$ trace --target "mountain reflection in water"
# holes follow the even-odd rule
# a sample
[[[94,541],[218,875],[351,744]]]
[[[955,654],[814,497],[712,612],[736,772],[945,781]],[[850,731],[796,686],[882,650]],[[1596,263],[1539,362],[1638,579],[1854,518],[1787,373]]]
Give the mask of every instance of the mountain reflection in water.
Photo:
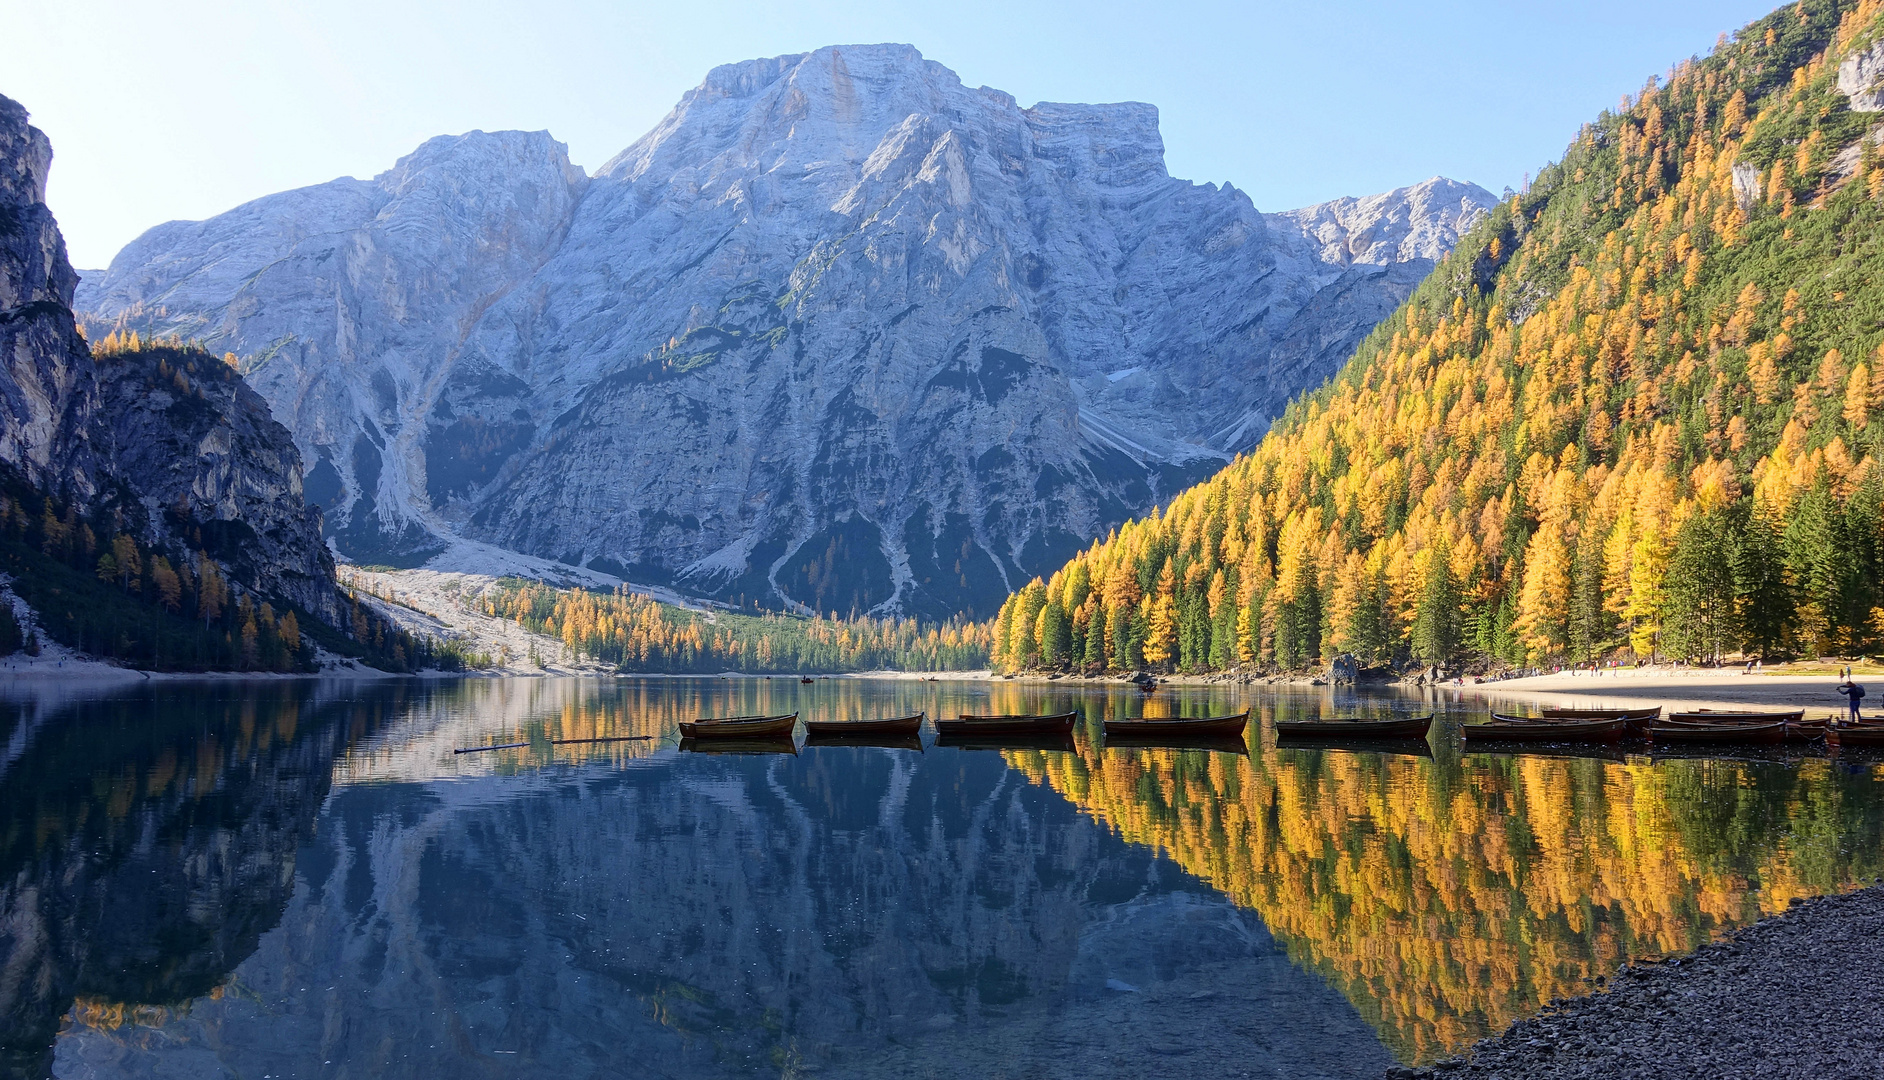
[[[1684,950],[1801,895],[1844,889],[1877,871],[1882,812],[1875,769],[1843,762],[1614,761],[1454,754],[1441,734],[1436,758],[1273,748],[1257,728],[1251,754],[1093,747],[1099,716],[1235,711],[1227,691],[1159,696],[961,683],[705,680],[165,684],[126,692],[6,698],[0,772],[0,1070],[17,1075],[528,1076],[1377,1076],[1391,1060],[1423,1061],[1587,985],[1628,957]],[[799,708],[809,717],[1063,710],[1077,705],[1090,719],[1073,752],[804,746],[797,755],[678,753],[675,720]],[[1263,720],[1327,708],[1323,694],[1255,698]]]

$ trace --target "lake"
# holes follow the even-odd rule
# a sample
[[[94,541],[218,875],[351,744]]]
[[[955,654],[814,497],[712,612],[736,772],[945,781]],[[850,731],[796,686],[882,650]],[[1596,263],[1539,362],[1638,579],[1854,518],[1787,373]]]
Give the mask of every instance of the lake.
[[[1884,850],[1884,763],[1809,753],[1655,759],[1640,755],[1460,754],[1455,722],[1481,706],[1443,701],[1430,755],[1275,747],[1275,717],[1427,711],[1417,696],[1228,686],[1136,691],[1007,683],[756,679],[152,682],[116,689],[7,686],[0,702],[0,1073],[25,1076],[466,1077],[1377,1077],[1389,1064],[1431,1062],[1561,997],[1585,993],[1629,959],[1677,955],[1802,897],[1853,888],[1876,877]],[[1062,710],[1087,715],[1072,750],[805,746],[796,753],[682,753],[676,720],[798,708],[808,717]],[[1104,747],[1100,716],[1235,712],[1257,711],[1246,753]]]

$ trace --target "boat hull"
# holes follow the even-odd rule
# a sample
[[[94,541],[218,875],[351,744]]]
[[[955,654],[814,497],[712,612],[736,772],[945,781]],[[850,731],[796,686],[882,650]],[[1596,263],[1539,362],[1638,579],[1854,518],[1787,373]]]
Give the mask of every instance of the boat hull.
[[[818,736],[913,736],[919,734],[925,714],[920,713],[909,716],[883,719],[855,720],[806,720],[804,724],[808,734]]]
[[[1525,742],[1579,742],[1610,743],[1622,741],[1628,731],[1629,721],[1620,717],[1602,720],[1528,720],[1517,718],[1501,718],[1486,722],[1462,725],[1462,738],[1468,742],[1484,741]]]
[[[1321,740],[1356,739],[1424,739],[1429,732],[1433,716],[1394,720],[1276,721],[1275,730],[1279,738],[1309,738]]]
[[[1230,716],[1201,718],[1165,718],[1104,721],[1103,728],[1108,740],[1118,737],[1135,739],[1154,738],[1195,738],[1240,736],[1248,726],[1249,714],[1247,710],[1243,713]]]
[[[1787,723],[1782,720],[1768,723],[1737,723],[1715,724],[1683,723],[1659,723],[1651,725],[1649,734],[1652,740],[1659,743],[1700,743],[1721,745],[1782,743],[1787,741]]]
[[[1619,718],[1633,720],[1645,720],[1659,718],[1662,711],[1661,707],[1633,709],[1587,709],[1546,707],[1539,710],[1542,717],[1549,719],[1584,719],[1593,720]]]
[[[963,715],[955,719],[936,719],[935,724],[938,734],[952,736],[1000,737],[1012,735],[1072,735],[1078,714],[1074,712],[1048,716],[983,716]]]
[[[683,721],[678,725],[682,738],[703,740],[724,739],[765,739],[782,737],[790,738],[798,721],[798,713],[788,715]]]
[[[1789,710],[1753,711],[1720,711],[1700,710],[1688,712],[1670,712],[1665,719],[1669,722],[1694,724],[1761,724],[1781,721],[1800,722],[1803,718],[1804,709]]]

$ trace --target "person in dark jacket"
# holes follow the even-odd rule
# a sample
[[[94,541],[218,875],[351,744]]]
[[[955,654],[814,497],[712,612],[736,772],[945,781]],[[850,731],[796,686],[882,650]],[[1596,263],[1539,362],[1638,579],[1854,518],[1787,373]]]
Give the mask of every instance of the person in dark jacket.
[[[1848,721],[1854,724],[1860,722],[1860,702],[1866,692],[1862,686],[1855,683],[1852,679],[1847,668],[1844,681],[1837,687],[1838,691],[1846,696],[1848,701]]]

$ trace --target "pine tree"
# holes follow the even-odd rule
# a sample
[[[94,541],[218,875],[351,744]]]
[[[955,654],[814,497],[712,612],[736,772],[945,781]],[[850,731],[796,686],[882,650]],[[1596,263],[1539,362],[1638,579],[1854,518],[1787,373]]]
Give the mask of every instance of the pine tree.
[[[1782,654],[1791,635],[1795,603],[1793,589],[1787,574],[1778,535],[1764,508],[1756,504],[1749,515],[1734,557],[1736,618],[1745,647],[1763,657],[1774,657]]]
[[[1729,650],[1734,636],[1735,580],[1733,568],[1734,539],[1726,513],[1715,511],[1692,516],[1678,529],[1668,567],[1661,618],[1663,647],[1671,656],[1717,662]]]
[[[1586,661],[1595,659],[1614,632],[1615,622],[1613,614],[1604,604],[1603,583],[1605,564],[1604,537],[1594,527],[1580,531],[1573,565],[1569,622],[1570,648],[1578,658]]]
[[[1443,540],[1428,550],[1422,593],[1412,628],[1413,654],[1425,664],[1449,667],[1457,657],[1461,641],[1460,591],[1450,564],[1450,546]]]
[[[1106,659],[1105,646],[1108,639],[1106,610],[1103,605],[1093,604],[1087,633],[1083,664],[1088,671],[1103,671],[1106,667]]]

